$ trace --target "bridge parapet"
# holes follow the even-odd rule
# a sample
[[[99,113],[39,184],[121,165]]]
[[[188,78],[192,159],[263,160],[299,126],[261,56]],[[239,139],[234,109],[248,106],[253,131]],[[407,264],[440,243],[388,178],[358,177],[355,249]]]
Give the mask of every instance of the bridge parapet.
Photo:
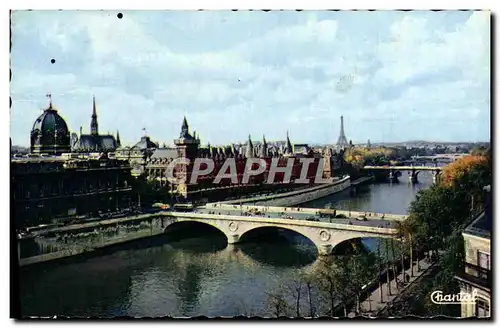
[[[382,219],[390,221],[403,221],[407,219],[407,215],[390,214],[384,213],[368,212],[352,211],[329,209],[321,208],[323,209],[313,208],[287,207],[260,206],[254,205],[236,205],[220,203],[208,203],[205,208],[225,210],[243,210],[241,211],[257,210],[262,212],[277,213],[293,213],[317,215],[321,213],[328,214],[344,215],[348,218],[365,218],[369,220],[372,219]]]
[[[417,170],[422,171],[420,170],[433,171],[440,171],[444,168],[443,167],[435,166],[364,166],[363,169],[368,170],[411,170]]]
[[[386,228],[358,225],[353,225],[337,223],[323,222],[319,222],[296,219],[270,218],[255,216],[239,216],[219,214],[191,213],[193,212],[172,212],[167,215],[173,217],[190,219],[205,220],[209,220],[213,219],[231,221],[237,221],[259,223],[265,223],[274,225],[285,226],[289,225],[294,226],[321,228],[362,232],[367,232],[388,235],[393,235],[398,233],[398,229],[392,228]]]

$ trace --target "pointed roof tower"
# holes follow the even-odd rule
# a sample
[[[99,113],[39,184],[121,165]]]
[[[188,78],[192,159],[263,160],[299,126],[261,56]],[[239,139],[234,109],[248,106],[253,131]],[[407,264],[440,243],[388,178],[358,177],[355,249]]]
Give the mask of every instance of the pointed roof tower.
[[[181,128],[180,138],[190,139],[194,139],[189,133],[189,128],[186,117],[184,116]]]
[[[284,152],[286,154],[292,154],[293,152],[293,148],[290,141],[289,137],[289,133],[287,129],[287,135],[286,146]]]
[[[341,121],[340,134],[337,143],[337,147],[342,148],[349,146],[349,143],[345,135],[344,128],[343,116],[341,116]]]
[[[93,111],[91,119],[91,135],[96,136],[98,135],[98,125],[96,107],[95,96],[93,96]]]
[[[120,135],[119,137],[119,132],[117,129],[116,137],[116,141],[117,147],[120,147],[121,146]]]
[[[263,141],[260,150],[260,154],[258,155],[262,158],[268,157],[268,149],[266,140],[264,134],[263,136]]]
[[[248,141],[245,153],[245,157],[247,158],[251,158],[254,157],[254,152],[253,145],[251,140],[251,136],[249,135]]]

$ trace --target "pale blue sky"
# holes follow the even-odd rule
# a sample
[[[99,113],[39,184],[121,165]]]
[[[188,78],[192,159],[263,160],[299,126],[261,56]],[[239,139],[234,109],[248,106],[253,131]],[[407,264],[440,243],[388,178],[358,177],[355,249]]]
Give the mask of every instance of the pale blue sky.
[[[11,136],[14,144],[29,146],[29,133],[34,121],[48,103],[45,94],[52,93],[53,101],[73,132],[78,132],[81,125],[88,134],[92,107],[92,95],[96,96],[100,133],[120,131],[122,143],[133,144],[141,137],[143,126],[154,140],[170,143],[179,133],[183,115],[187,116],[190,127],[200,133],[203,143],[219,144],[246,140],[249,133],[256,140],[264,134],[268,140],[284,139],[288,128],[292,142],[335,143],[339,135],[340,115],[344,115],[346,136],[354,142],[387,142],[419,139],[441,141],[488,141],[490,133],[490,17],[487,12],[357,12],[305,11],[301,12],[221,11],[185,12],[123,11],[123,18],[118,20],[116,11],[19,11],[12,14]]]

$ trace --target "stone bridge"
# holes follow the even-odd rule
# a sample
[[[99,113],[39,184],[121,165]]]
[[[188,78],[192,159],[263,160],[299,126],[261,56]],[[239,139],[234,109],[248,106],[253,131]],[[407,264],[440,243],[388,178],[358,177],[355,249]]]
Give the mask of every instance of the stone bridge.
[[[417,166],[412,165],[408,166],[364,166],[363,169],[371,171],[376,170],[384,170],[389,172],[389,179],[393,181],[397,179],[401,175],[401,171],[408,171],[409,175],[409,181],[413,183],[418,182],[418,174],[422,171],[429,171],[433,172],[433,182],[436,183],[443,168],[438,166]]]
[[[119,244],[160,235],[170,231],[174,233],[176,228],[184,229],[180,225],[185,222],[194,222],[211,226],[217,229],[227,238],[228,244],[236,244],[243,241],[249,232],[262,228],[273,228],[291,230],[309,239],[316,247],[320,255],[328,255],[333,251],[334,247],[347,240],[370,237],[398,238],[398,230],[395,223],[407,219],[402,215],[309,208],[254,206],[213,203],[196,209],[192,212],[181,212],[165,211],[120,218],[85,222],[49,228],[30,229],[27,233],[18,235],[18,258],[21,266],[64,258],[94,251]],[[318,220],[328,220],[328,222]]]
[[[255,216],[249,216],[218,214],[170,212],[165,214],[162,218],[162,226],[167,230],[170,225],[181,222],[197,222],[210,225],[222,232],[227,238],[229,244],[235,244],[241,241],[245,236],[249,232],[256,229],[270,227],[291,230],[309,239],[316,247],[320,255],[329,255],[337,245],[343,242],[351,239],[372,237],[394,238],[398,238],[398,229],[391,227],[387,227],[360,225],[343,223],[317,222],[297,219],[274,218]]]

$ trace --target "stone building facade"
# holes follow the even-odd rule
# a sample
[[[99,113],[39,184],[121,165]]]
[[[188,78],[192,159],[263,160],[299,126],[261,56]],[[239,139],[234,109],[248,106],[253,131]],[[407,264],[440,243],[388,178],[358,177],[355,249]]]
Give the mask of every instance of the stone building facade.
[[[464,268],[455,276],[461,288],[461,292],[470,294],[477,293],[477,297],[474,303],[464,301],[461,305],[461,314],[462,318],[475,317],[483,318],[491,316],[491,290],[492,284],[491,261],[491,239],[492,217],[491,187],[487,186],[484,190],[485,198],[484,211],[467,227],[462,234],[464,239],[465,254],[465,261]]]
[[[11,156],[10,168],[11,200],[15,229],[21,229],[31,226],[54,223],[63,220],[94,216],[104,212],[118,212],[126,209],[130,209],[133,202],[131,168],[128,161],[109,158],[107,153],[84,154],[71,153],[69,131],[65,121],[53,106],[51,100],[48,108],[35,120],[30,136],[31,145],[29,154],[18,156]]]
[[[223,146],[202,146],[199,137],[196,132],[190,133],[187,119],[183,118],[179,137],[174,140],[175,147],[159,147],[147,137],[143,137],[140,143],[128,151],[135,149],[137,153],[134,159],[130,158],[135,171],[142,171],[149,180],[161,187],[166,187],[171,194],[186,199],[196,199],[211,193],[224,192],[229,195],[233,189],[240,189],[241,194],[253,191],[252,186],[260,186],[261,190],[271,186],[263,183],[268,180],[268,172],[272,161],[277,159],[279,167],[285,167],[291,158],[293,162],[292,174],[289,186],[294,187],[294,181],[300,177],[302,166],[301,158],[313,158],[313,162],[309,166],[307,178],[311,179],[315,177],[321,157],[324,161],[325,177],[335,176],[334,170],[340,166],[339,154],[330,150],[321,153],[315,152],[306,144],[292,145],[288,133],[285,144],[278,146],[268,144],[264,136],[261,142],[252,141],[250,135],[246,144],[234,144]],[[247,184],[242,183],[245,167],[248,158],[260,158],[266,162],[266,169],[263,173],[251,177]],[[190,183],[195,158],[210,159],[214,161],[214,170],[209,174],[199,176],[194,184]],[[236,183],[229,178],[224,178],[217,184],[213,183],[228,157],[236,162]],[[176,179],[185,178],[187,182],[175,185],[169,184],[167,177],[167,170],[172,161],[178,158],[190,158],[190,164],[177,164],[173,172]],[[278,172],[275,177],[274,184],[281,185],[285,174]],[[118,149],[117,159],[127,157],[127,151]],[[207,168],[203,163],[201,169]],[[254,163],[254,169],[259,165]]]

